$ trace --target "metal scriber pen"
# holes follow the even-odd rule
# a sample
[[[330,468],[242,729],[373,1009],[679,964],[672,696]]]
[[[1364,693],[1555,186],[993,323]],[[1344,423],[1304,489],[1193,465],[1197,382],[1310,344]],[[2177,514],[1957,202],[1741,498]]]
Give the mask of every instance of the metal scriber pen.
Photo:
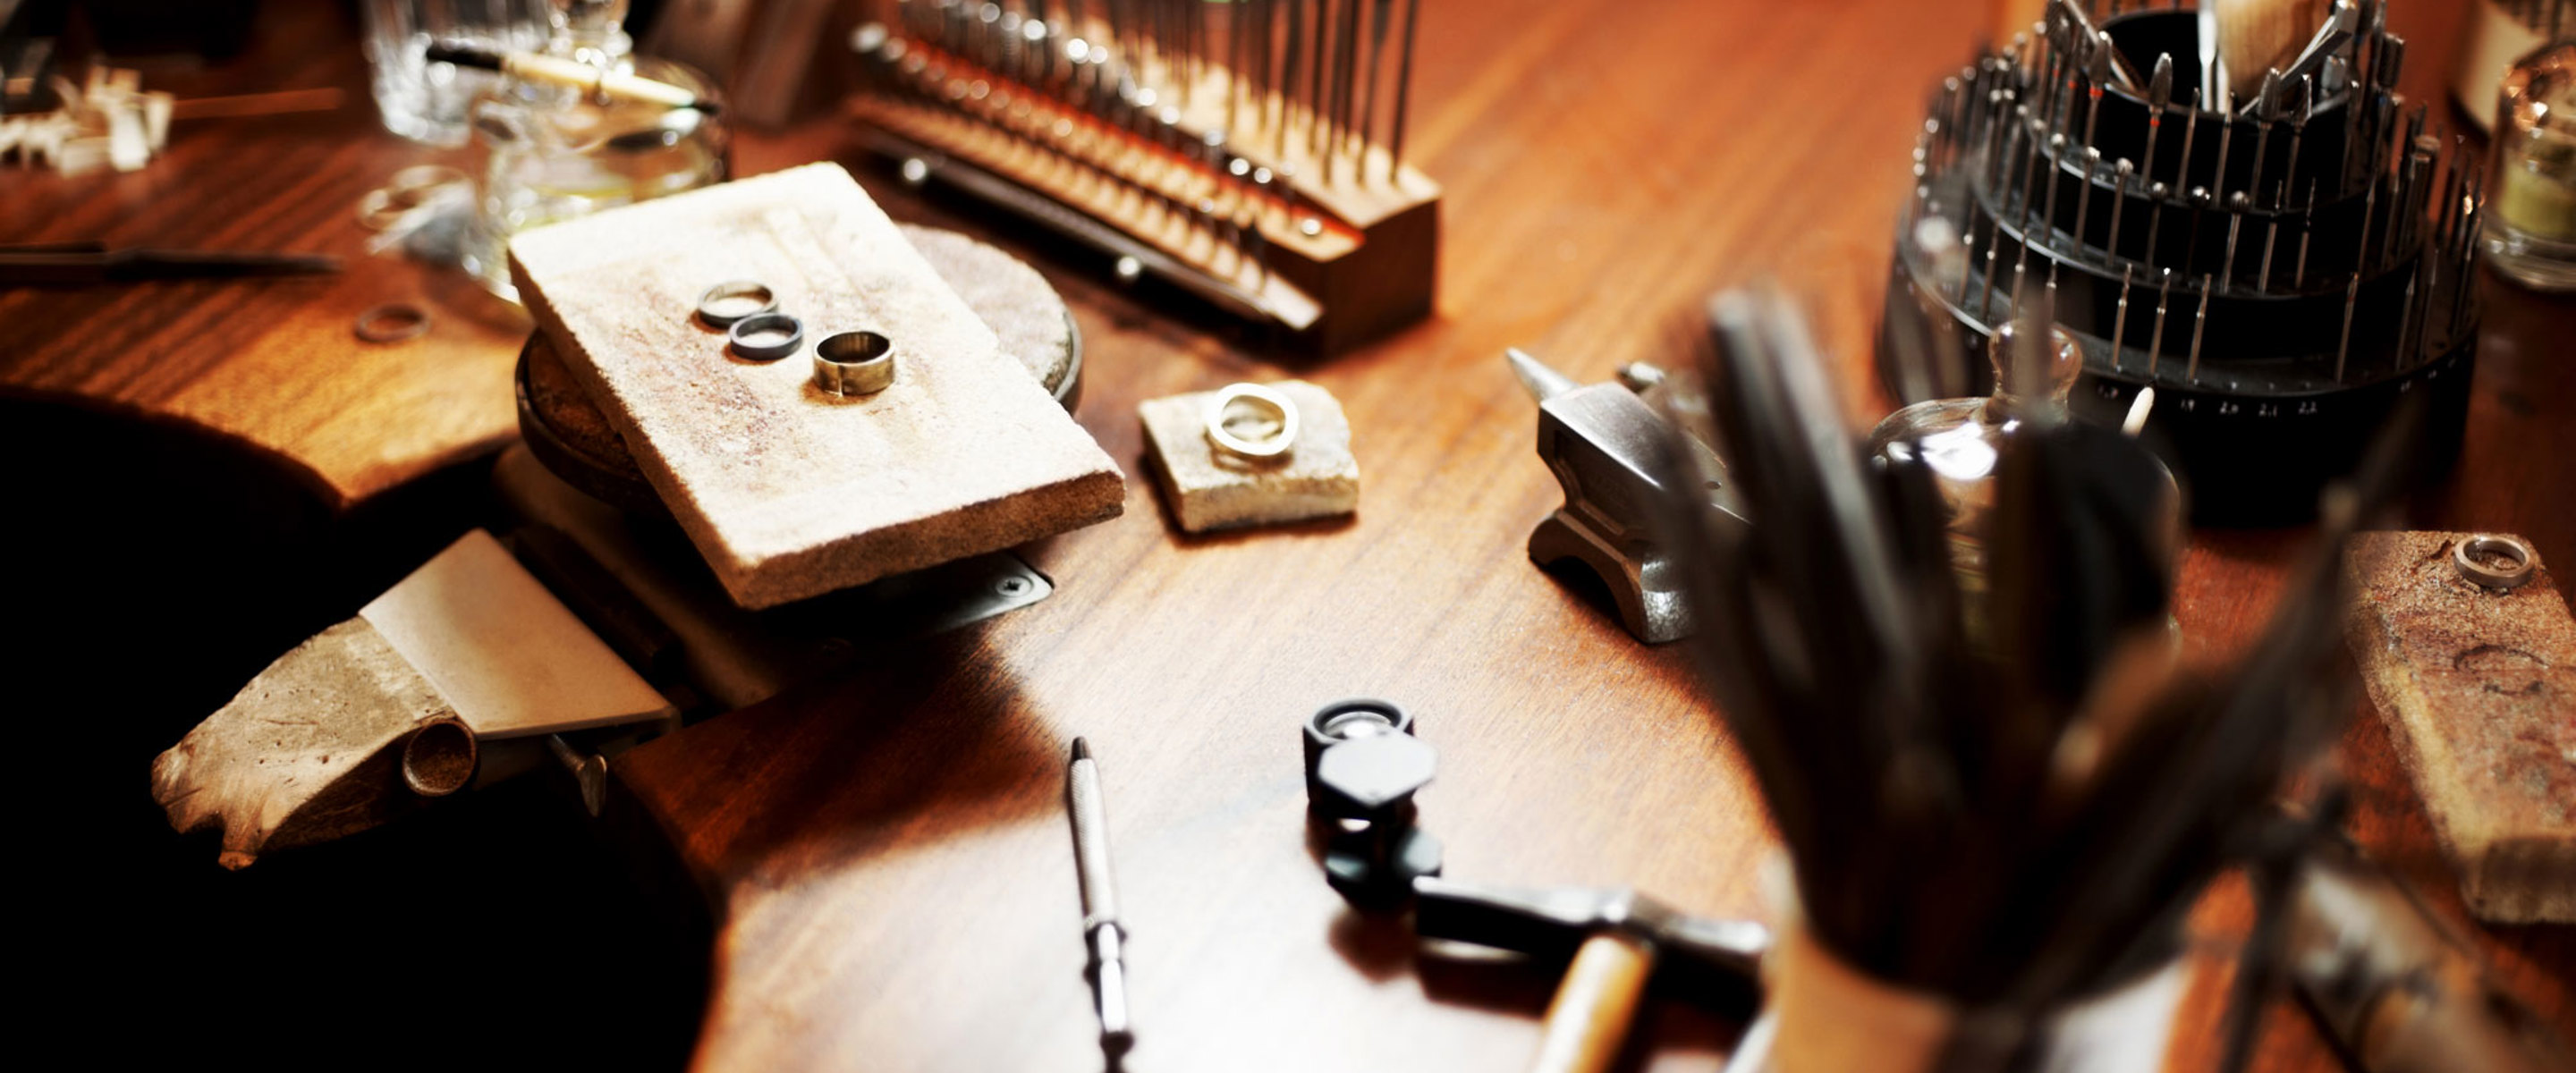
[[[1084,914],[1083,924],[1089,959],[1087,973],[1094,991],[1102,1049],[1114,1063],[1134,1042],[1129,1019],[1122,957],[1123,927],[1119,922],[1105,817],[1096,764],[1084,739],[1077,737],[1072,744],[1066,787],[1074,841],[1074,855]]]

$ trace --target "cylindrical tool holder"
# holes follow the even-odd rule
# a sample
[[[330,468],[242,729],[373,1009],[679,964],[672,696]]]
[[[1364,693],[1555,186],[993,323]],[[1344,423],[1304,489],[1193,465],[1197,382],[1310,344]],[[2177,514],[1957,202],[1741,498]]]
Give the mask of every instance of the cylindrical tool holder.
[[[2251,101],[2200,101],[2194,13],[2168,10],[2110,16],[2094,40],[2063,20],[1945,80],[1917,146],[1917,188],[1896,249],[1881,348],[1881,371],[1892,392],[1943,378],[1903,376],[1893,363],[1946,349],[1904,344],[1955,331],[1970,345],[1946,352],[1979,355],[1994,326],[2044,308],[2083,345],[2087,369],[2072,402],[2078,415],[2116,424],[2144,387],[2158,394],[2146,435],[2189,487],[2197,520],[2220,523],[2293,521],[2312,514],[2324,484],[2351,471],[2402,403],[2420,395],[2429,406],[2419,463],[2446,467],[2464,418],[2478,322],[2473,253],[2484,192],[2474,160],[2424,133],[2425,113],[2392,93],[2404,42],[2369,27],[2307,75],[2276,79]],[[1965,273],[1942,274],[1916,238],[1918,225],[1937,217],[1965,243]],[[1990,388],[1983,362],[1941,372],[1980,395]],[[2140,80],[2091,79],[2113,68],[2094,42],[2105,38]],[[2152,72],[2171,55],[2162,108]]]

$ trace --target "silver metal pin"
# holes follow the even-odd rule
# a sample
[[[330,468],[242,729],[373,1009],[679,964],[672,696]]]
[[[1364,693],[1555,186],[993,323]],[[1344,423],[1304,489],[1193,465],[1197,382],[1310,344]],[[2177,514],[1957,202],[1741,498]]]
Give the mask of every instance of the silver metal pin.
[[[2130,159],[2122,157],[2115,164],[2115,192],[2109,227],[2104,248],[2107,259],[2117,259],[2122,256],[2120,249],[2121,225],[2129,186],[2134,170]]]
[[[2088,146],[2084,149],[2082,183],[2072,236],[2076,254],[2081,254],[2085,247],[2090,199],[2101,156],[2099,149]]]
[[[2411,355],[2408,345],[2415,319],[2415,309],[2422,262],[2419,258],[2417,270],[2409,273],[2401,301],[2401,322],[2393,343],[2392,370],[2402,369],[2411,364]]]
[[[2280,77],[2277,69],[2268,70],[2254,112],[2258,132],[2252,167],[2245,190],[2258,195],[2264,189],[2262,181],[2268,160],[2268,149],[2279,108]]]
[[[2290,121],[2291,132],[2285,169],[2284,189],[2296,189],[2304,129],[2312,116],[2315,102],[2315,81],[2303,75],[2300,81],[2300,96],[2298,108]],[[2276,210],[2282,207],[2276,202]]]
[[[2151,205],[2151,214],[2149,226],[2149,237],[2146,244],[2144,260],[2151,267],[2155,266],[2156,254],[2161,232],[2161,218],[2166,199],[2170,196],[2170,189],[2163,182],[2153,182],[2146,188]]]
[[[2348,285],[2346,301],[2343,312],[2341,334],[2339,340],[2334,369],[2334,378],[2338,383],[2343,382],[2351,334],[2351,328],[2362,276],[2356,271]]]
[[[2246,212],[2250,210],[2250,199],[2244,191],[2238,191],[2229,195],[2228,211],[2230,217],[2224,257],[2218,273],[2233,281],[2239,237]]]
[[[2197,382],[2197,370],[2212,287],[2212,276],[2205,274],[2194,325],[2185,378],[2187,382]]]
[[[2172,271],[2164,268],[2161,272],[2160,291],[2151,340],[2148,376],[2151,380],[2157,377],[2169,300]]]
[[[2316,180],[2311,179],[2301,212],[2299,247],[2295,262],[2292,286],[2292,291],[2303,290],[2305,270],[2308,258],[2310,237],[2312,232]]]
[[[2116,307],[2114,330],[2109,341],[2111,345],[2112,368],[2116,372],[2121,370],[2121,359],[2125,351],[2125,323],[2127,318],[2134,265],[2124,264],[2122,268],[2122,280]]]
[[[2170,54],[2162,54],[2156,62],[2147,95],[2148,128],[2145,149],[2139,171],[2142,178],[2149,182],[2156,182],[2155,166],[2160,130],[2170,109],[2173,77],[2173,61]]]
[[[2268,288],[2270,284],[2280,224],[2281,212],[2276,208],[2271,214],[2267,224],[2263,255],[2254,285],[2259,289]],[[2280,190],[2280,184],[2275,184],[2274,205],[2278,206],[2285,195]]]
[[[2054,232],[2057,226],[2056,206],[2062,181],[2065,148],[2068,143],[2063,134],[2052,133],[2049,137],[2045,154],[2048,187],[2045,195],[2044,208],[2040,222],[2042,230]]]
[[[1067,776],[1067,799],[1074,840],[1074,856],[1083,912],[1083,924],[1102,1047],[1113,1063],[1133,1045],[1134,1037],[1128,1011],[1123,964],[1124,930],[1119,918],[1103,802],[1096,765],[1084,738],[1073,740]]]
[[[2205,106],[2205,96],[2196,90],[2194,104],[2187,113],[2182,145],[2177,162],[2176,177],[2172,185],[2176,189],[2188,190],[2193,185],[2190,167],[2196,140],[2196,131],[2198,120]]]
[[[2193,187],[2187,196],[2192,209],[2187,236],[2186,254],[2179,266],[2186,275],[2198,268],[2197,251],[2203,229],[2205,215],[2214,199],[2205,187]]]

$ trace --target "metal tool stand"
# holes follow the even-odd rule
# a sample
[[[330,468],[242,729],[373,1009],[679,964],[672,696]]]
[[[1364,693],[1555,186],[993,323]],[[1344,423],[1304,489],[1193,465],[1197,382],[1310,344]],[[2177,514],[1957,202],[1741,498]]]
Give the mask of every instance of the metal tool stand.
[[[2071,404],[2080,418],[2116,425],[2142,388],[2157,391],[2148,437],[2190,487],[2196,521],[2225,524],[2290,521],[2312,514],[2324,483],[2353,469],[2372,440],[2410,396],[2427,396],[2425,470],[2446,470],[2462,431],[2479,322],[2473,257],[2485,196],[2474,155],[2425,134],[2425,112],[2393,92],[2406,43],[2381,29],[2375,0],[2354,7],[2354,34],[2246,100],[2198,83],[2194,11],[2137,11],[2105,18],[2096,37],[2054,10],[2043,31],[1984,57],[1941,85],[1915,151],[1917,184],[1902,235],[1937,216],[1967,243],[1966,272],[1942,272],[1917,241],[1899,241],[1880,347],[1882,380],[1902,396],[1898,342],[1957,330],[1978,355],[1993,327],[2052,297],[2056,320],[2082,342],[2086,369]],[[1985,393],[1985,368],[1948,371]],[[2172,68],[2122,84],[2169,54]]]

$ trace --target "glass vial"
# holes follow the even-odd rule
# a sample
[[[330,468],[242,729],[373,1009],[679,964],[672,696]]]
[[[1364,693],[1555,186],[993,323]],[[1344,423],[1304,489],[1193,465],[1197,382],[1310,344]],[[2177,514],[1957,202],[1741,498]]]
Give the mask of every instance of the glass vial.
[[[2493,140],[2489,212],[2482,235],[2489,265],[2499,274],[2534,289],[2555,292],[2576,291],[2576,41],[2561,39],[2525,55],[2508,70],[2499,87],[2498,113]]]
[[[516,300],[505,253],[510,235],[597,211],[712,184],[724,180],[726,132],[720,120],[698,109],[670,109],[655,103],[601,98],[579,88],[508,77],[474,111],[476,138],[488,153],[474,232],[462,257],[463,266],[492,292]],[[705,101],[718,96],[711,81],[693,69],[671,61],[632,55],[630,37],[621,29],[627,0],[553,0],[551,36],[544,52],[612,72],[681,86]]]

